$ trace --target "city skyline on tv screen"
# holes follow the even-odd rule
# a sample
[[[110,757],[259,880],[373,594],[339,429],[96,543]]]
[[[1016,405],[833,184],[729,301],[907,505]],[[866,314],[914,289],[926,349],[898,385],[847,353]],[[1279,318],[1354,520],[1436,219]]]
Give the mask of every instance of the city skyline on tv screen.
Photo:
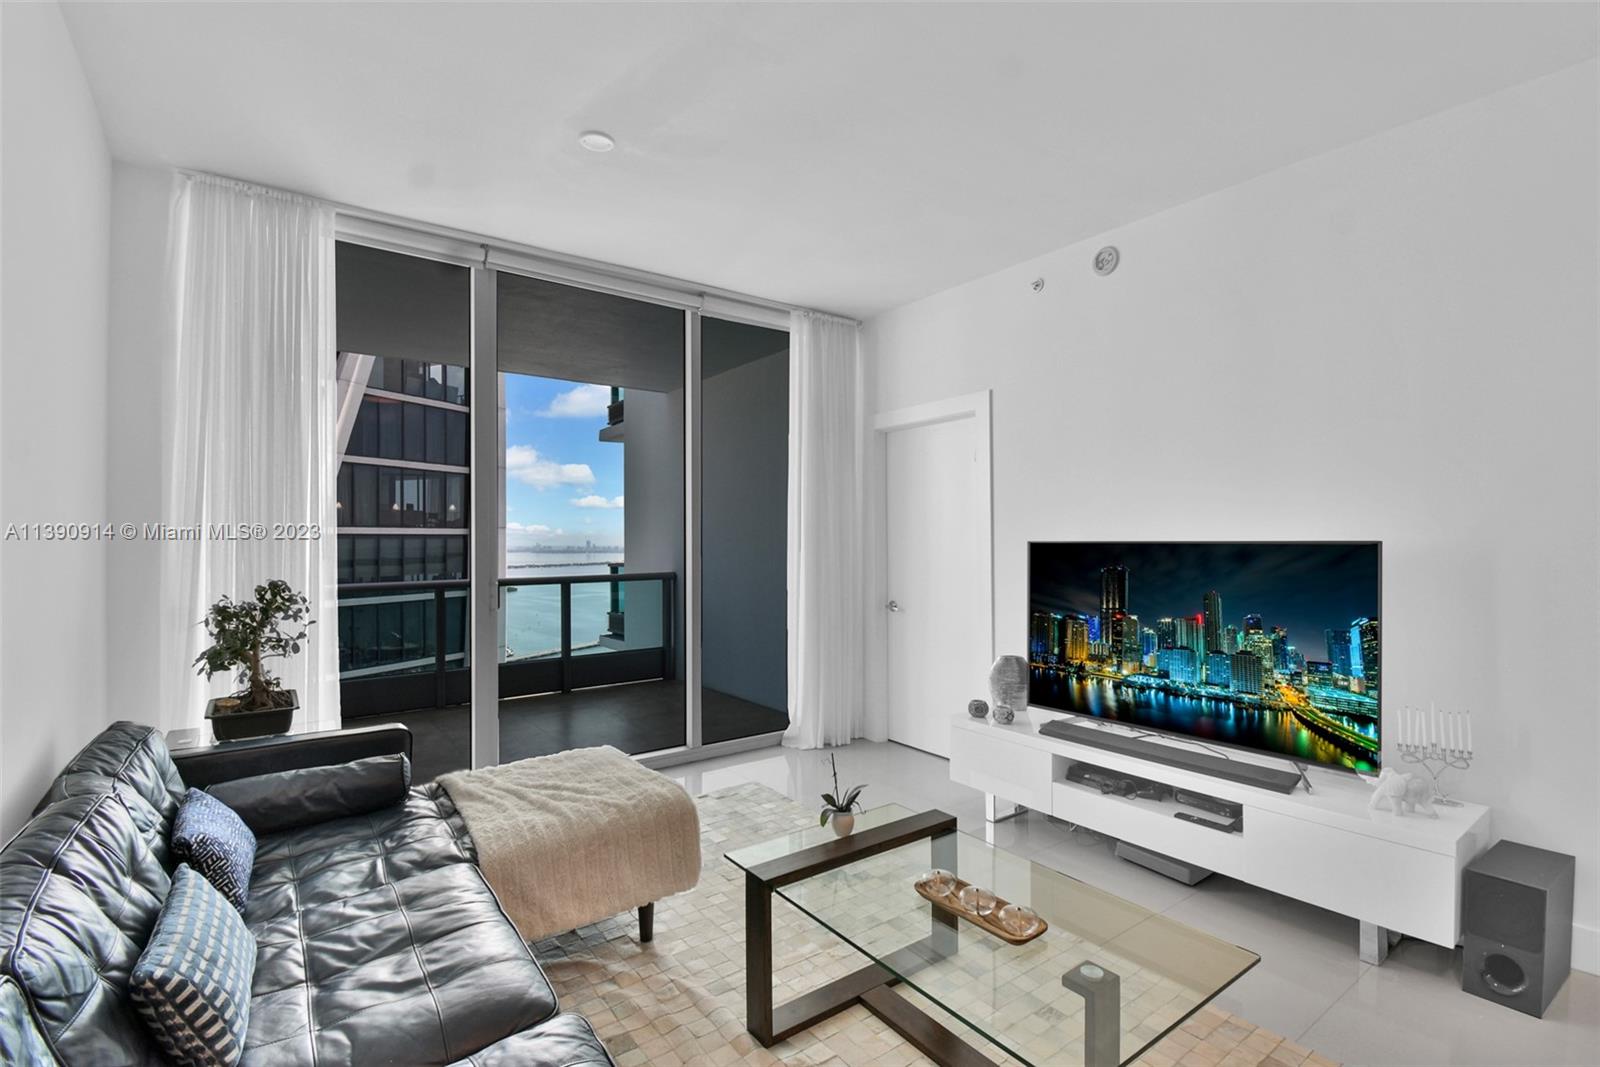
[[[1376,543],[1233,543],[1065,542],[1030,544],[1030,703],[1041,706],[1362,771],[1378,770],[1381,725],[1380,546]]]

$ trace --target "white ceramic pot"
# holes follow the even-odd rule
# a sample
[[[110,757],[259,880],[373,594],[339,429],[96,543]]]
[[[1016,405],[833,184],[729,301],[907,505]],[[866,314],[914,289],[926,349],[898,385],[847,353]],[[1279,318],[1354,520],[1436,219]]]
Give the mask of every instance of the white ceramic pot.
[[[840,837],[847,836],[853,832],[854,824],[854,813],[834,813],[830,819],[830,823],[836,835]]]

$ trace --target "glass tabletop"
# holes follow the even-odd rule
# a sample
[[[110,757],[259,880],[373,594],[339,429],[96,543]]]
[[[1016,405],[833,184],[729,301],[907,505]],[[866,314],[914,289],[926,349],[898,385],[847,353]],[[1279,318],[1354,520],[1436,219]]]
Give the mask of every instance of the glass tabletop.
[[[1016,1059],[1032,1064],[1128,1063],[1260,960],[1257,955],[966,834],[956,833],[914,842],[778,888],[777,894]],[[1029,906],[1050,924],[1042,935],[1017,947],[963,919],[955,922],[916,892],[914,883],[934,866],[944,868],[1010,902]],[[728,854],[730,860],[745,868],[834,838],[831,828],[808,829]],[[912,815],[910,810],[892,805],[858,815],[855,832]]]

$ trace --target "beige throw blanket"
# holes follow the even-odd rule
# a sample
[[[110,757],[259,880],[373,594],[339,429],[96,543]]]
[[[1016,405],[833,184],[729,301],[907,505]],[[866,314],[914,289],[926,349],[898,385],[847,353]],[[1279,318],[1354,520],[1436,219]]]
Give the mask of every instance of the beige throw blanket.
[[[698,813],[693,801],[675,781],[644,767],[612,747],[581,749],[477,770],[448,773],[439,779],[464,819],[474,841],[485,877],[525,939],[531,940],[570,930],[696,886],[701,868]]]

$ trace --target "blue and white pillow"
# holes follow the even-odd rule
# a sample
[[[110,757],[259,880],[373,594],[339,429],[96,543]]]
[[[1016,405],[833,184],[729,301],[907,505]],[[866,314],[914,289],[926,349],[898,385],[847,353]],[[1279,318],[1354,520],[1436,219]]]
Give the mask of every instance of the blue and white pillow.
[[[249,1013],[249,999],[256,958],[256,942],[237,910],[201,875],[188,865],[180,865],[149,941],[130,974],[129,989],[132,1002],[163,1052],[174,1064],[234,1067],[242,1057]]]
[[[257,843],[255,836],[238,814],[220,800],[198,789],[190,788],[175,819],[170,839],[170,850],[174,861],[188,864],[204,877],[242,914],[247,903],[249,886]]]

